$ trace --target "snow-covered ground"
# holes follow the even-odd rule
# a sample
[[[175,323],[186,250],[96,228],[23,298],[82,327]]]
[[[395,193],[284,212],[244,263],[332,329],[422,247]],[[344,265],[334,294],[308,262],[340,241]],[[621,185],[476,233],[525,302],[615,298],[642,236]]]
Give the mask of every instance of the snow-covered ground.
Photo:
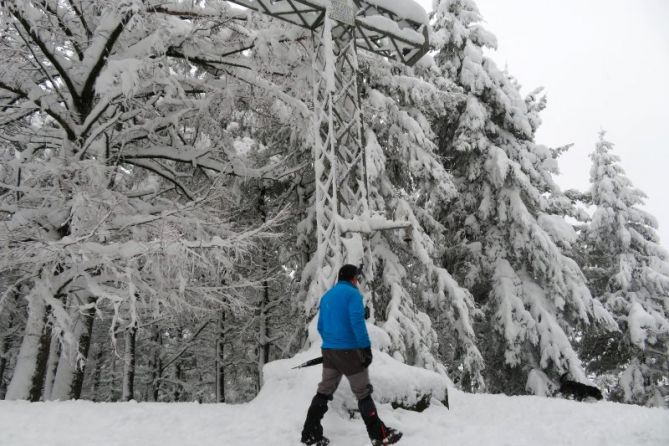
[[[266,384],[258,397],[250,403],[242,405],[127,403],[58,402],[38,403],[0,401],[0,446],[73,446],[77,445],[106,446],[224,446],[298,445],[301,426],[318,379],[320,367],[294,371],[289,368],[314,355],[311,351],[289,360],[270,363],[266,368]],[[509,397],[501,395],[472,395],[450,390],[450,411],[434,399],[430,408],[421,413],[391,408],[390,404],[379,405],[381,417],[386,423],[403,431],[405,435],[400,444],[407,446],[438,445],[469,446],[525,446],[568,445],[577,446],[640,445],[669,446],[669,411],[604,402],[580,403],[566,400],[535,397]],[[362,446],[368,444],[362,421],[357,416],[351,419],[345,407],[350,404],[352,396],[344,381],[324,420],[325,431],[334,446]],[[388,372],[390,357],[378,353],[371,371],[379,397],[390,388],[399,387],[400,382],[391,383],[392,374]],[[397,367],[392,367],[402,381],[407,378]],[[413,382],[429,382],[427,375]]]

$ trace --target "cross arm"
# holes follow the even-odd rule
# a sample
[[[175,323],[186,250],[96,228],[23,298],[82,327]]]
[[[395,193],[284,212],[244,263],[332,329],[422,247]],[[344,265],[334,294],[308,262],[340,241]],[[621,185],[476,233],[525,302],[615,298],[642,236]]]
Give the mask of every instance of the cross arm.
[[[346,24],[346,19],[330,16],[338,21],[345,20],[342,25],[356,26],[356,47],[399,61],[412,67],[429,49],[428,28],[427,18],[423,9],[411,0],[403,0],[402,4],[389,0],[351,0],[349,4],[344,0],[228,0],[228,1],[310,30],[316,30],[323,24],[329,2],[340,5],[352,5],[352,22]],[[333,28],[333,38],[337,37],[338,28],[342,26]],[[341,28],[340,33],[346,32]]]

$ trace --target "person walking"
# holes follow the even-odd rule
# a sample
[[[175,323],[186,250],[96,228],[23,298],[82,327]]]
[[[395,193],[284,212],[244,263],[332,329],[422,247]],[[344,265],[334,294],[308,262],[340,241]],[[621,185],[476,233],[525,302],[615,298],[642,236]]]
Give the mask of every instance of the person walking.
[[[373,446],[393,444],[401,439],[402,433],[385,425],[379,417],[371,396],[373,388],[370,382],[368,368],[372,361],[371,344],[365,323],[365,312],[362,295],[357,287],[359,274],[358,268],[353,265],[345,265],[338,271],[338,283],[322,296],[320,303],[320,311],[317,327],[323,341],[322,348],[323,363],[322,380],[308,410],[302,433],[301,442],[308,445],[325,446],[329,444],[329,440],[324,436],[321,421],[328,408],[328,404],[344,375],[347,379],[358,402],[358,406]]]

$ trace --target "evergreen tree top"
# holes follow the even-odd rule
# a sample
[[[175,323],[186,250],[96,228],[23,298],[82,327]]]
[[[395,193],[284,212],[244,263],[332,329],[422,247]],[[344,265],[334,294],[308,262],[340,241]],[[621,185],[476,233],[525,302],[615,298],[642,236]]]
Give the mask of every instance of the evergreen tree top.
[[[622,211],[632,206],[645,204],[646,194],[640,190],[633,187],[632,182],[628,179],[624,170],[620,165],[621,158],[613,153],[614,144],[606,139],[606,135],[603,130],[599,136],[595,151],[589,156],[593,163],[590,172],[591,191],[593,204],[599,206],[608,206]],[[652,219],[651,226],[657,229],[657,222]]]

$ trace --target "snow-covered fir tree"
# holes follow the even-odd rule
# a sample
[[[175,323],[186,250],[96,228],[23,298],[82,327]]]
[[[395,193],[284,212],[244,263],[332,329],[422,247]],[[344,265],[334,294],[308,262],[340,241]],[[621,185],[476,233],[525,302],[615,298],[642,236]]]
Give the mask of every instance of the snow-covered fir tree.
[[[366,134],[370,211],[396,220],[409,222],[412,226],[402,231],[385,231],[372,235],[371,242],[375,267],[379,275],[376,283],[375,300],[378,322],[390,336],[390,349],[403,362],[445,372],[441,362],[446,364],[451,376],[466,374],[482,386],[482,359],[476,343],[472,325],[472,316],[475,311],[471,294],[458,285],[447,270],[439,266],[444,228],[435,217],[435,212],[457,197],[451,177],[439,160],[428,117],[436,109],[445,114],[453,112],[454,101],[450,92],[441,91],[433,85],[415,77],[412,72],[376,58],[364,61],[365,83],[363,87],[367,130]],[[446,327],[443,338],[448,337],[452,345],[447,355],[437,355],[439,347],[446,347],[433,328],[434,323]],[[427,314],[439,316],[430,318]]]
[[[444,76],[457,84],[463,92],[459,113],[453,116],[442,116],[435,124],[440,152],[454,177],[459,198],[443,209],[442,220],[451,233],[444,263],[473,294],[484,315],[477,325],[477,333],[486,364],[486,382],[490,390],[497,392],[546,394],[552,390],[552,383],[561,373],[570,372],[575,379],[584,379],[582,366],[570,340],[575,327],[596,323],[613,324],[612,318],[590,294],[580,267],[560,249],[576,239],[575,234],[555,202],[563,199],[551,176],[556,172],[556,161],[549,149],[533,142],[541,103],[532,97],[525,100],[520,94],[518,85],[484,55],[483,49],[496,47],[495,38],[480,25],[481,17],[473,0],[435,0],[432,19],[434,24],[433,43],[438,51],[435,59]]]
[[[595,151],[590,156],[592,163],[590,174],[591,188],[586,196],[594,211],[591,222],[585,233],[584,254],[585,262],[584,271],[588,277],[591,291],[614,316],[620,328],[620,333],[588,332],[583,342],[596,373],[613,374],[618,380],[613,396],[627,402],[662,406],[669,391],[667,380],[669,373],[669,256],[659,241],[656,219],[642,208],[646,195],[632,184],[620,164],[620,158],[613,153],[613,145],[601,132]]]

